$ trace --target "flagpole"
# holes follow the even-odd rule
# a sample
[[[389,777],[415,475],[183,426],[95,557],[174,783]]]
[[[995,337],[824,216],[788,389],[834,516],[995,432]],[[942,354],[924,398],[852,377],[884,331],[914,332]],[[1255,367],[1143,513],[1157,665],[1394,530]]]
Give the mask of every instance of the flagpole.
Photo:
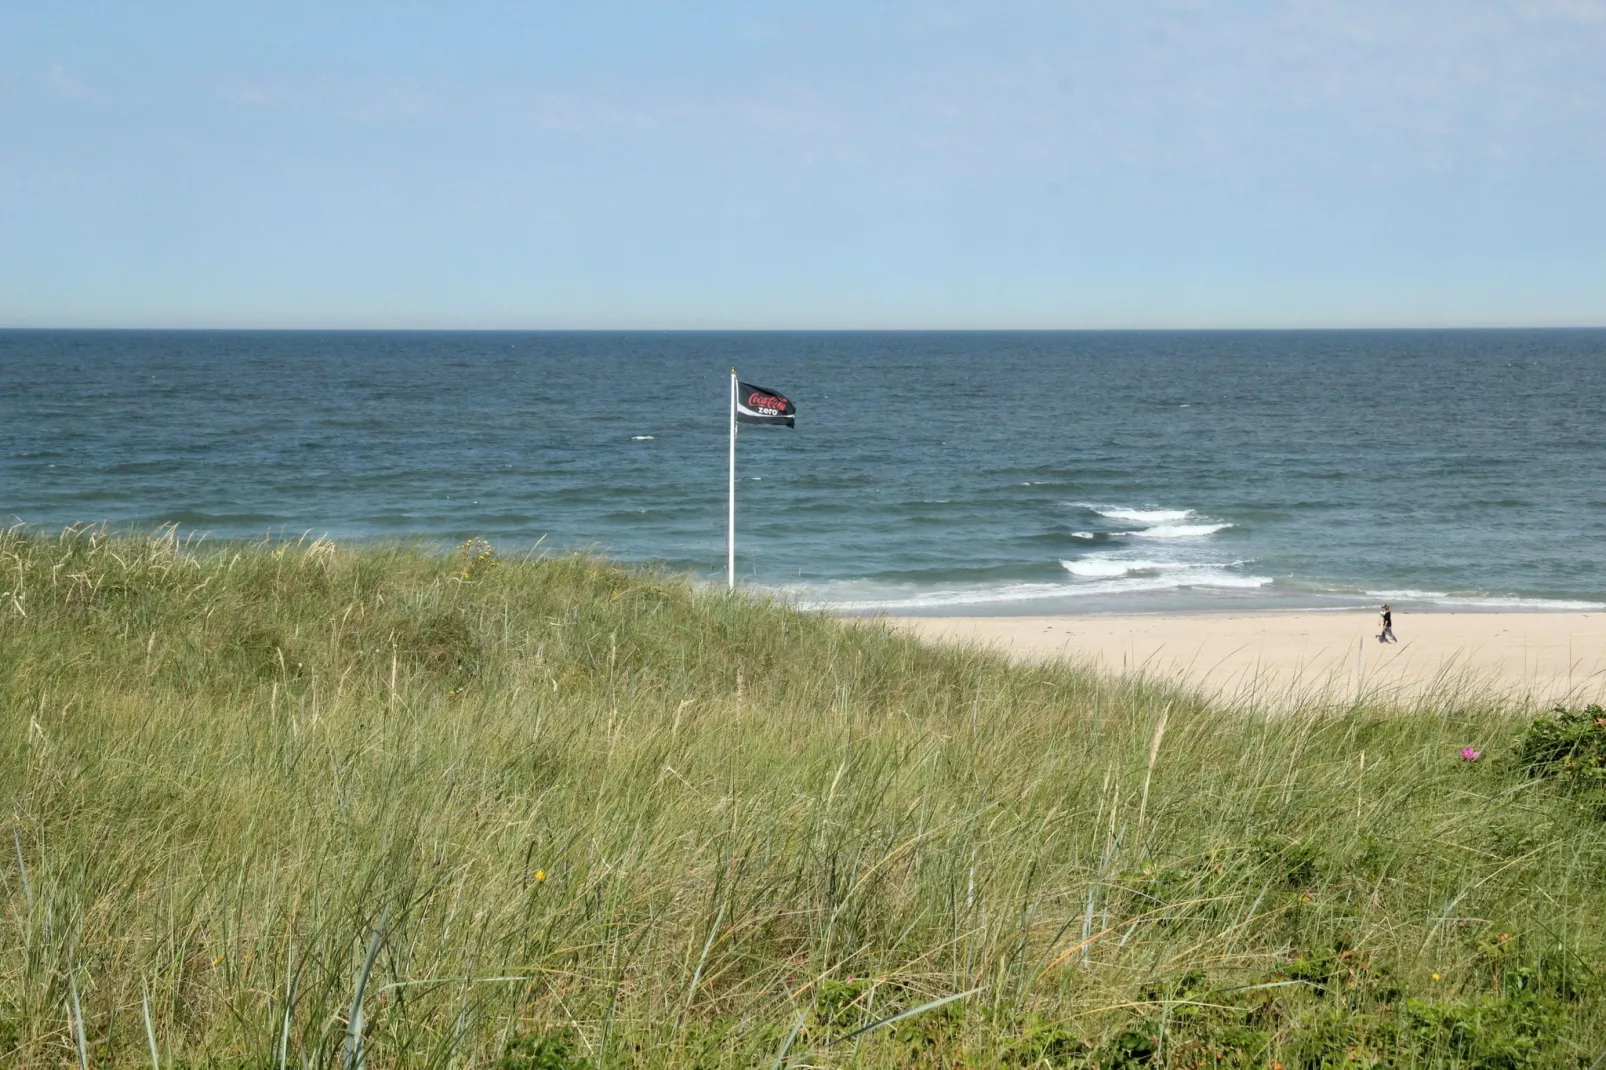
[[[733,366],[731,370],[730,392],[729,457],[727,560],[728,589],[734,589],[736,503],[735,498],[736,481],[735,472],[736,461],[737,409],[738,382],[736,370]]]

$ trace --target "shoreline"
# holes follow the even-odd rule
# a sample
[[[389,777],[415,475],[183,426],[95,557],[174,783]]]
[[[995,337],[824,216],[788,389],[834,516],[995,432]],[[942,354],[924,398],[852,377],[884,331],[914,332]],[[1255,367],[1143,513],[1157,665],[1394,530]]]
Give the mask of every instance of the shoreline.
[[[1396,644],[1380,644],[1376,612],[1337,609],[1177,614],[990,616],[865,616],[931,642],[989,647],[1023,663],[1066,659],[1114,673],[1140,672],[1150,678],[1173,681],[1219,701],[1282,706],[1314,701],[1367,701],[1404,704],[1432,696],[1477,695],[1525,706],[1582,705],[1606,699],[1606,612],[1524,610],[1395,613]]]
[[[1397,612],[1412,615],[1477,614],[1606,614],[1606,602],[1597,598],[1487,593],[1460,594],[1409,589],[1365,592],[1248,589],[1238,591],[1179,588],[1166,590],[1078,593],[1077,588],[1060,586],[1035,595],[1009,598],[982,594],[973,599],[939,591],[940,597],[916,594],[871,600],[829,600],[790,592],[804,608],[818,609],[845,618],[883,615],[898,618],[1043,618],[1176,617],[1370,613],[1387,601]]]
[[[991,620],[1038,619],[1103,621],[1113,619],[1284,617],[1306,615],[1377,615],[1377,607],[1366,608],[1353,605],[1315,606],[1302,603],[1285,607],[1262,605],[1247,607],[1166,608],[1139,610],[1125,607],[1074,612],[1043,611],[1014,613],[1000,612],[997,603],[978,603],[976,613],[959,612],[964,606],[944,606],[927,613],[905,608],[865,610],[833,608],[830,604],[805,606],[845,619],[870,619],[881,617],[891,620]],[[1606,617],[1606,603],[1599,603],[1599,608],[1583,609],[1574,604],[1551,606],[1539,604],[1507,605],[1447,605],[1427,602],[1419,603],[1394,602],[1396,616],[1403,612],[1412,617],[1469,616],[1544,616],[1565,615]]]

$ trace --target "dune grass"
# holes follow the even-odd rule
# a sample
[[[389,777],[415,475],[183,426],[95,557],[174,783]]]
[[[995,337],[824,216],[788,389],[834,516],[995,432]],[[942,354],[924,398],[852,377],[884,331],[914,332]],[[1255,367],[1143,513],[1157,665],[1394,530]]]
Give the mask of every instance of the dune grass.
[[[1424,710],[1311,707],[1276,716],[1216,707],[1162,687],[1061,666],[1020,668],[983,652],[929,648],[874,624],[852,625],[580,556],[502,561],[480,543],[453,554],[312,542],[239,546],[77,531],[51,536],[0,533],[0,779],[9,821],[0,844],[0,1061],[17,1066],[617,1066],[1401,1066],[1446,1067],[1589,1066],[1606,1047],[1602,910],[1606,908],[1606,820],[1516,767],[1512,745],[1527,718],[1470,695]]]

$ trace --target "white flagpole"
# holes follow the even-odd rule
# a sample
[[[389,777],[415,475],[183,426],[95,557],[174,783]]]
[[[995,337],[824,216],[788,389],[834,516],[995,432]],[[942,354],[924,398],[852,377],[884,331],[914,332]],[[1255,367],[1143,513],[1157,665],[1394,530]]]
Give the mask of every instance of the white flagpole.
[[[735,500],[736,478],[735,474],[736,468],[737,404],[738,383],[736,369],[732,368],[730,386],[729,464],[727,562],[728,589],[734,589],[736,504]]]

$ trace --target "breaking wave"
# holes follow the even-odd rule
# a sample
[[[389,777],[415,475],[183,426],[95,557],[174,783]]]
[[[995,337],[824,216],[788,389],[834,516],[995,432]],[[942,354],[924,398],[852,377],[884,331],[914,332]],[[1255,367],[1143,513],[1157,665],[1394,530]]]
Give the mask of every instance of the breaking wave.
[[[1131,536],[1155,539],[1179,539],[1202,538],[1233,527],[1231,523],[1200,516],[1192,509],[1137,508],[1077,502],[1074,507],[1087,510],[1105,519],[1143,526],[1133,530],[1110,531],[1102,533],[1111,538]],[[1092,533],[1075,532],[1073,537],[1090,538]]]
[[[1073,575],[1090,578],[1115,577],[1138,573],[1155,573],[1167,570],[1188,567],[1180,563],[1171,563],[1142,560],[1124,560],[1106,557],[1091,556],[1076,560],[1062,560],[1060,565]]]
[[[1222,522],[1218,523],[1184,524],[1163,524],[1128,533],[1138,537],[1160,539],[1175,539],[1202,538],[1233,527],[1231,523]]]
[[[1237,571],[1244,563],[1161,561],[1100,556],[1092,556],[1076,560],[1064,560],[1060,563],[1071,575],[1088,580],[1120,580],[1129,582],[1134,590],[1149,590],[1175,587],[1255,588],[1274,582],[1271,577],[1256,576]]]
[[[1160,524],[1188,519],[1196,514],[1191,510],[1159,509],[1139,509],[1090,505],[1079,503],[1080,507],[1089,509],[1106,518],[1144,524]]]
[[[1399,602],[1423,602],[1446,607],[1485,610],[1509,609],[1514,610],[1575,611],[1584,612],[1606,610],[1606,602],[1566,599],[1557,599],[1494,594],[1460,594],[1419,590],[1385,590],[1363,592],[1368,597],[1382,601]]]

